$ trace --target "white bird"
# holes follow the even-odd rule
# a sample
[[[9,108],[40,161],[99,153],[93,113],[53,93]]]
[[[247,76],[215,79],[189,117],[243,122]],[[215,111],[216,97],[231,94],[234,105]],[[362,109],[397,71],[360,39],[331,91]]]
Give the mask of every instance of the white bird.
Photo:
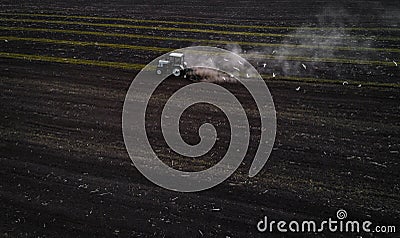
[[[264,63],[263,65],[264,69],[266,67],[266,63]]]
[[[393,62],[397,68],[398,65],[397,62],[393,60]]]
[[[343,85],[348,85],[348,83],[349,82],[345,81],[344,80]]]
[[[307,69],[307,66],[304,64],[302,64],[302,67],[305,69]]]
[[[300,86],[296,88],[296,91],[299,91],[301,87]]]
[[[274,74],[273,72],[272,77],[275,78],[276,76],[275,72]]]

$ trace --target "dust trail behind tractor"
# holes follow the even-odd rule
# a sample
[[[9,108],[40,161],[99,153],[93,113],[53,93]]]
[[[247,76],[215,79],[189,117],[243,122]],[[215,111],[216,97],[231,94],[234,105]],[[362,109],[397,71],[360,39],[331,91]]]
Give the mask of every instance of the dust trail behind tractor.
[[[189,68],[185,69],[183,78],[196,82],[200,82],[200,81],[204,82],[223,83],[237,83],[238,81],[233,75],[229,75],[228,73],[215,69],[203,67],[192,67],[194,68]]]

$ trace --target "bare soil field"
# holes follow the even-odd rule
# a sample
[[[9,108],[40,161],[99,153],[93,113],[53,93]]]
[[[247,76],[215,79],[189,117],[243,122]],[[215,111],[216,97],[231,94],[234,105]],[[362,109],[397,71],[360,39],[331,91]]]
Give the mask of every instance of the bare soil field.
[[[400,59],[400,4],[395,1],[235,1],[97,1],[93,3],[81,1],[2,1],[0,13],[0,106],[0,237],[292,237],[399,237],[400,221],[400,69],[396,64]],[[241,167],[225,182],[208,190],[195,193],[182,193],[166,190],[151,183],[135,168],[125,148],[121,125],[123,105],[128,88],[141,68],[157,57],[172,50],[195,45],[209,45],[229,49],[247,58],[262,75],[271,92],[277,113],[277,135],[272,153],[262,172],[253,178],[248,178],[248,170],[258,146],[260,134],[260,121],[254,101],[244,87],[237,83],[221,84],[236,96],[245,108],[251,127],[250,146]],[[197,171],[208,168],[219,161],[226,152],[230,137],[229,122],[222,112],[210,105],[195,105],[182,115],[180,128],[184,140],[194,145],[199,142],[198,127],[206,121],[216,125],[219,140],[207,154],[195,160],[178,155],[167,146],[160,129],[160,114],[168,98],[178,89],[193,82],[180,77],[169,77],[155,92],[147,109],[146,129],[153,149],[167,165],[185,171]],[[338,209],[345,209],[352,220],[369,220],[378,225],[395,225],[398,233],[305,233],[301,234],[259,233],[256,224],[265,216],[275,220],[311,220],[320,221],[335,217]]]

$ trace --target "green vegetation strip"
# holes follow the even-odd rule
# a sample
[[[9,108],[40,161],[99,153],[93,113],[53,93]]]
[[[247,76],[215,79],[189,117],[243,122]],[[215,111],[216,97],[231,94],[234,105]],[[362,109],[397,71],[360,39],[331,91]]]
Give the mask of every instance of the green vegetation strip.
[[[145,46],[141,46],[122,44],[105,43],[97,42],[76,41],[64,40],[59,40],[43,38],[27,38],[23,37],[5,36],[0,36],[0,40],[15,41],[20,41],[37,42],[41,43],[60,44],[65,44],[77,46],[97,46],[111,48],[127,49],[136,50],[150,51],[157,52],[165,53],[173,50],[175,49],[169,48],[155,47]]]
[[[0,36],[0,40],[15,41],[22,41],[35,42],[57,44],[66,44],[80,46],[97,46],[111,48],[150,51],[164,53],[170,52],[175,49],[169,48],[156,47],[142,46],[131,45],[121,44],[116,44],[96,42],[72,41],[64,40],[60,40],[40,38],[25,38],[9,36]],[[296,56],[284,56],[278,57],[273,55],[257,54],[242,55],[242,56],[251,59],[259,59],[280,60],[291,61],[314,62],[339,63],[346,64],[378,65],[389,66],[395,66],[393,62],[379,61],[357,60],[352,59],[330,58],[315,58]]]
[[[57,29],[37,28],[15,27],[8,27],[0,26],[0,30],[15,31],[28,31],[37,32],[60,33],[66,34],[85,35],[90,35],[104,37],[121,37],[128,38],[145,39],[152,40],[171,41],[175,41],[196,43],[200,43],[216,45],[226,45],[231,44],[252,46],[261,47],[287,48],[298,49],[322,49],[342,51],[364,51],[379,52],[400,53],[400,49],[392,48],[376,48],[360,47],[338,46],[310,45],[282,44],[262,43],[254,42],[234,41],[214,40],[210,40],[187,38],[182,38],[166,37],[147,35],[133,34],[115,33],[92,31],[68,30]]]
[[[182,25],[201,26],[216,27],[233,28],[256,29],[266,29],[289,30],[296,30],[300,29],[305,30],[314,30],[318,31],[325,30],[334,30],[357,31],[400,31],[400,28],[396,28],[360,27],[348,27],[344,28],[334,27],[306,27],[284,26],[271,26],[249,25],[225,24],[208,23],[175,21],[155,20],[136,19],[126,18],[105,17],[93,16],[89,16],[67,15],[45,14],[14,13],[0,13],[0,15],[15,16],[43,17],[61,18],[74,19],[84,19],[97,20],[120,21],[131,22],[144,23],[167,24],[171,24],[175,25],[177,24]]]
[[[383,87],[400,88],[400,83],[386,83],[378,82],[364,81],[348,80],[344,79],[342,80],[313,78],[303,77],[281,76],[277,76],[272,80],[287,81],[293,81],[311,83],[321,83],[338,84],[358,86],[364,86]],[[265,79],[272,79],[272,75],[267,75],[263,74],[265,75],[260,75]]]
[[[86,22],[65,21],[51,20],[24,19],[0,18],[0,21],[7,22],[39,23],[53,24],[62,25],[73,25],[86,26],[103,27],[114,28],[137,29],[141,29],[161,31],[176,31],[181,32],[202,33],[211,34],[234,35],[260,37],[288,38],[304,38],[317,39],[315,38],[324,39],[343,39],[366,40],[373,40],[396,41],[400,41],[400,37],[378,37],[356,36],[326,36],[319,34],[304,35],[300,34],[279,34],[271,33],[249,32],[226,31],[216,30],[201,29],[189,28],[181,28],[167,27],[149,26],[137,25],[117,24],[96,23]]]
[[[88,65],[93,66],[108,67],[120,69],[133,70],[141,70],[146,66],[142,64],[134,64],[118,62],[102,61],[69,58],[65,58],[46,56],[40,55],[20,54],[4,52],[0,52],[0,57],[5,58],[17,59],[22,60],[50,62],[55,63],[63,63],[79,65]],[[284,77],[280,77],[274,78],[274,80],[291,81],[305,82],[312,83],[323,83],[338,84],[342,84],[345,80],[338,80],[324,79],[310,78],[294,77],[286,76]],[[391,87],[400,88],[400,83],[391,83],[369,82],[364,82],[358,81],[346,80],[346,82],[351,85],[359,85],[381,87]],[[266,79],[270,79],[272,77],[269,75],[262,75],[262,77]]]
[[[389,66],[396,67],[396,66],[393,62],[381,61],[357,60],[353,59],[337,58],[314,58],[298,56],[282,56],[278,57],[273,55],[268,55],[248,54],[250,55],[246,55],[245,54],[246,58],[253,59],[265,59],[276,60],[289,61],[310,62],[317,62],[332,63],[349,64],[370,65],[376,65]]]
[[[2,52],[0,52],[0,57],[7,58],[26,60],[42,61],[46,62],[59,63],[65,63],[79,65],[88,65],[93,66],[108,67],[121,69],[134,70],[140,70],[146,65],[139,64],[135,64],[119,62],[102,61],[88,60],[82,59],[66,58],[47,56],[39,55],[21,54]]]

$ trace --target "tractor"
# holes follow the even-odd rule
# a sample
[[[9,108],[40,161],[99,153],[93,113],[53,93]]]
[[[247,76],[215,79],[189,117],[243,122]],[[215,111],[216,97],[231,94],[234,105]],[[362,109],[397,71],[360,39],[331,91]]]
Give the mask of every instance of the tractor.
[[[184,61],[184,54],[180,53],[170,53],[167,59],[165,59],[159,60],[156,71],[156,74],[160,75],[163,74],[172,74],[177,77],[178,77],[183,73],[185,73],[187,67],[187,63],[185,62]]]

